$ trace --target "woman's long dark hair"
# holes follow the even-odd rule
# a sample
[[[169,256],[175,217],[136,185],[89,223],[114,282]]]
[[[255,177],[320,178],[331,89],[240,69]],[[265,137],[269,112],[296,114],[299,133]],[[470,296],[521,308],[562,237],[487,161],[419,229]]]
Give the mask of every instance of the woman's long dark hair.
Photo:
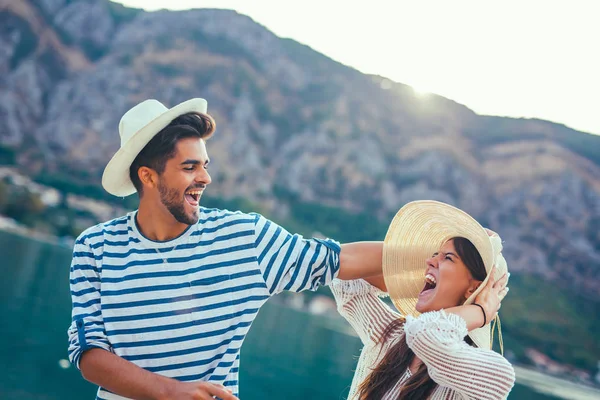
[[[389,349],[379,364],[367,377],[359,387],[359,400],[380,400],[396,385],[401,376],[409,367],[415,356],[414,352],[408,347],[404,333],[401,339]],[[422,362],[418,369],[404,384],[396,400],[418,400],[428,398],[437,385],[430,377],[426,367]],[[481,281],[485,280],[486,274],[485,266],[481,257],[475,247],[468,239],[458,237],[452,239],[456,251],[474,278]],[[397,319],[387,326],[381,337],[380,342],[386,341],[404,325],[404,319]],[[464,339],[472,346],[474,344],[468,336]]]

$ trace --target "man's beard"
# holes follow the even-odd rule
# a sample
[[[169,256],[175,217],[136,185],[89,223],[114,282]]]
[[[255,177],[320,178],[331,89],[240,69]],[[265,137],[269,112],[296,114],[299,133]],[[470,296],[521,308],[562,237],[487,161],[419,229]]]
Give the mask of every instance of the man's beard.
[[[199,219],[199,214],[197,210],[191,215],[188,215],[185,210],[184,199],[182,195],[175,189],[164,186],[160,180],[158,186],[161,202],[178,222],[189,225],[192,225],[197,223]]]

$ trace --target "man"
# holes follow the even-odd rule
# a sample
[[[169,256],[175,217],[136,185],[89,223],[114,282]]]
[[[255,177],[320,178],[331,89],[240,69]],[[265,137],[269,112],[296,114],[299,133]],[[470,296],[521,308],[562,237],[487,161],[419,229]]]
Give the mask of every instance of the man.
[[[147,100],[130,109],[120,121],[121,147],[106,167],[102,181],[104,188],[115,196],[127,196],[137,191],[140,198],[138,210],[120,218],[91,227],[80,235],[75,244],[70,279],[73,304],[72,323],[69,329],[69,357],[87,380],[99,385],[98,398],[105,399],[237,399],[240,347],[259,309],[269,297],[284,290],[299,291],[327,284],[336,276],[341,279],[353,279],[381,274],[382,243],[378,242],[351,243],[341,246],[332,240],[306,239],[288,232],[260,215],[201,208],[200,197],[210,181],[206,143],[215,130],[215,123],[207,113],[207,102],[202,99],[192,99],[170,109],[155,100]]]

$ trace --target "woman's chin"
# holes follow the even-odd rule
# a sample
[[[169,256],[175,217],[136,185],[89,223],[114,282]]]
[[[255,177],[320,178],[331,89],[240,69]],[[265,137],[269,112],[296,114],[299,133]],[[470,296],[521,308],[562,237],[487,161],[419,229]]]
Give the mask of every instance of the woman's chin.
[[[438,311],[449,308],[458,306],[452,302],[444,301],[446,299],[436,299],[432,297],[426,298],[418,298],[416,305],[415,303],[415,308],[420,314],[427,312]]]
[[[416,304],[415,307],[416,311],[420,313],[424,313],[425,312],[430,311],[428,307],[427,306],[428,301],[424,301],[420,299],[419,299]]]
[[[420,313],[425,313],[423,312],[431,311],[431,306],[434,301],[437,292],[435,288],[433,289],[425,290],[421,292],[418,296],[417,301],[415,305],[415,309]]]

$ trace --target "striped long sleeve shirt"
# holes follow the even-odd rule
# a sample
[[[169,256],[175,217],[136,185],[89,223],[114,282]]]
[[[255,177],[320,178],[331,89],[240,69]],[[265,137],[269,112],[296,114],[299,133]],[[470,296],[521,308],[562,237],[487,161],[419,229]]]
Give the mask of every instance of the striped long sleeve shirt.
[[[208,381],[222,384],[238,394],[238,374],[241,345],[260,308],[269,297],[284,290],[296,291],[315,290],[321,285],[327,285],[336,275],[339,268],[339,244],[331,240],[307,239],[290,233],[260,215],[201,208],[200,220],[177,238],[166,242],[152,241],[141,234],[135,223],[135,212],[88,229],[76,239],[70,273],[70,287],[73,303],[71,324],[68,330],[70,361],[78,367],[82,353],[91,348],[105,349],[149,371],[183,381]],[[125,399],[100,387],[96,399]]]

